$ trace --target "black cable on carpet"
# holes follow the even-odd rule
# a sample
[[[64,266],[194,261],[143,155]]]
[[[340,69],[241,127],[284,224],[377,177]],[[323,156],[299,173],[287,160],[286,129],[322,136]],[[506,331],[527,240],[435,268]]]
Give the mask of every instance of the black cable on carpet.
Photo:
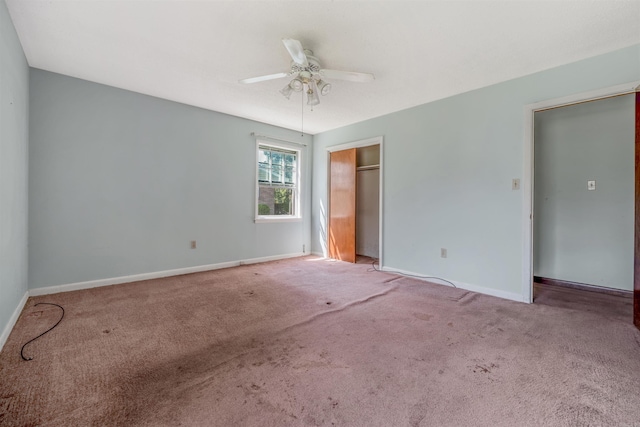
[[[33,360],[33,357],[26,358],[23,353],[25,347],[30,343],[41,337],[52,330],[53,329],[59,324],[64,317],[65,312],[63,307],[57,304],[53,303],[51,303],[42,302],[34,305],[34,306],[43,305],[50,305],[59,307],[62,311],[62,315],[58,321],[50,328],[44,332],[32,339],[27,342],[23,345],[21,349],[21,353],[20,353],[23,360],[28,361]]]
[[[457,286],[452,282],[448,280],[439,277],[433,276],[425,276],[415,275],[394,271],[390,273],[408,277],[409,277],[421,279],[434,279],[442,281],[447,283],[452,286],[452,287],[457,289]],[[382,272],[382,270],[381,270],[375,266],[376,262],[378,262],[378,260],[374,259],[371,264],[372,265],[372,269],[367,270],[370,271]]]

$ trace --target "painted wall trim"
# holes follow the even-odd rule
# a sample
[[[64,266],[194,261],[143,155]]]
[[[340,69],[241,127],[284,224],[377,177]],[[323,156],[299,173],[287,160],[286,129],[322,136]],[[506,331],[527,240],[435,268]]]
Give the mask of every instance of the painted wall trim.
[[[529,303],[533,303],[533,181],[534,167],[533,163],[534,137],[534,114],[538,111],[566,106],[578,103],[596,100],[635,92],[636,88],[640,83],[640,79],[632,82],[580,93],[530,104],[524,106],[523,146],[522,207],[522,239],[523,243],[522,260],[522,295],[520,300]]]
[[[8,338],[20,315],[27,301],[29,296],[28,290],[23,296],[14,311],[5,327],[0,336],[0,350],[1,352]]]
[[[383,141],[383,136],[377,136],[371,138],[343,143],[336,145],[330,146],[325,149],[329,152],[340,151],[348,149],[368,146],[381,144]],[[382,164],[382,158],[381,161]]]
[[[444,279],[453,283],[458,288],[466,290],[500,298],[519,302],[523,302],[522,296],[517,293],[509,292],[481,286],[443,278]],[[405,274],[413,278],[444,286],[450,286],[434,280],[422,277],[429,275],[421,274],[391,267],[381,267],[380,270],[385,272]]]
[[[92,288],[139,281],[160,278],[207,271],[244,265],[253,264],[284,259],[305,256],[307,254],[298,253],[279,255],[263,257],[205,265],[146,273],[89,281],[45,287],[36,288],[29,290],[29,296],[37,296]]]

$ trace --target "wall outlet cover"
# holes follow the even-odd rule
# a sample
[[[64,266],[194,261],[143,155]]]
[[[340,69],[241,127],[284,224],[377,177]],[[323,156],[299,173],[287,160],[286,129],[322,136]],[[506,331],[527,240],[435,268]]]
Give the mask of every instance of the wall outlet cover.
[[[596,188],[596,181],[594,180],[589,180],[587,184],[587,189],[590,190],[595,190]]]

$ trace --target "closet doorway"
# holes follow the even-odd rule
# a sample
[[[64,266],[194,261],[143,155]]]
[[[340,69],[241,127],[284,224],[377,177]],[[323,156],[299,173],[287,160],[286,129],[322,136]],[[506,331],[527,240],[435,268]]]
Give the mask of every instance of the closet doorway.
[[[382,137],[369,139],[328,148],[328,213],[329,211],[327,242],[328,254],[330,258],[350,262],[356,262],[356,256],[363,256],[378,260],[381,266],[382,250]]]

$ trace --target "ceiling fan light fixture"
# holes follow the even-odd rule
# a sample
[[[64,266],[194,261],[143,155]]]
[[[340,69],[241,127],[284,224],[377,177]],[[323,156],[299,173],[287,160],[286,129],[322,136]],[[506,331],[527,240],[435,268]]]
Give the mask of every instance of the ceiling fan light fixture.
[[[320,94],[324,96],[330,93],[332,85],[322,80],[317,81],[317,87],[320,92]]]
[[[296,78],[292,80],[289,85],[295,92],[300,92],[303,88],[303,83],[301,79],[297,78]]]
[[[307,105],[314,106],[319,104],[320,102],[318,95],[318,88],[316,84],[315,80],[312,79],[309,83],[309,87],[307,91],[307,96],[308,100]]]
[[[281,94],[288,99],[290,99],[290,97],[294,89],[291,87],[291,83],[289,83],[282,89],[280,91]]]

